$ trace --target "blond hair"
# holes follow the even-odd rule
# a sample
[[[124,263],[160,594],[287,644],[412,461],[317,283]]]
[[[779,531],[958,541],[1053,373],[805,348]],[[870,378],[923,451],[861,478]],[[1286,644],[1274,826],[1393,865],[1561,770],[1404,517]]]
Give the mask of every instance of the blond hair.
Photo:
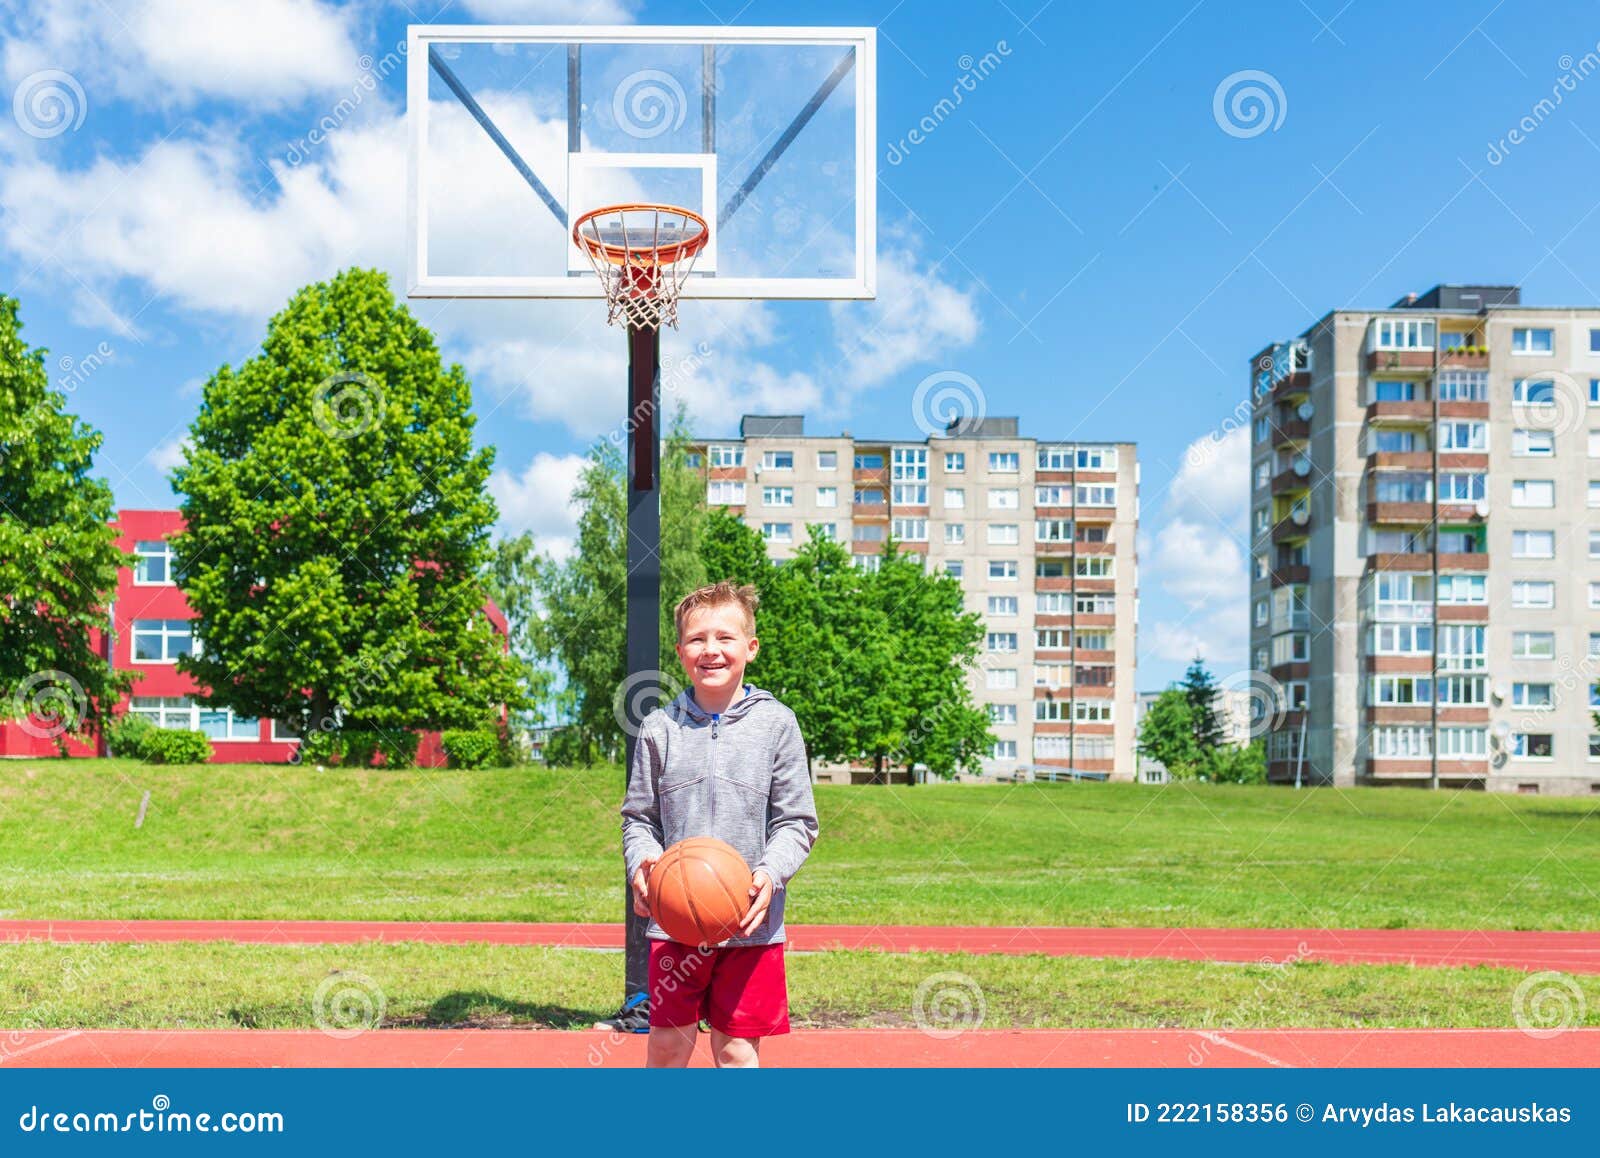
[[[703,586],[691,592],[680,600],[675,607],[675,622],[678,639],[682,640],[687,619],[695,612],[712,607],[731,605],[737,605],[743,612],[745,632],[753,637],[755,633],[755,613],[759,603],[759,596],[755,585],[741,585],[725,580]]]

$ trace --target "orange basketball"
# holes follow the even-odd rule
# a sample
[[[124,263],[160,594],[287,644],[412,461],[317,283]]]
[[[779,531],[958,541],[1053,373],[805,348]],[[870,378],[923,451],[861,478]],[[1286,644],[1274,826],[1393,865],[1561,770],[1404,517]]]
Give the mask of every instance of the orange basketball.
[[[690,837],[669,847],[657,862],[649,877],[649,904],[653,917],[674,941],[690,945],[715,945],[737,934],[739,923],[749,910],[752,873],[742,856],[729,844],[711,837]]]

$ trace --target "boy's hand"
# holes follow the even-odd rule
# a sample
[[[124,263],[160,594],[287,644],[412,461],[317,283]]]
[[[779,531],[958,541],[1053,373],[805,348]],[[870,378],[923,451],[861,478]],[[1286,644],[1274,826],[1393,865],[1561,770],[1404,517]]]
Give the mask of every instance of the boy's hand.
[[[635,915],[647,919],[651,917],[649,902],[649,877],[659,857],[648,857],[641,864],[640,868],[635,872],[632,883],[633,895],[633,908]]]
[[[752,883],[749,894],[752,898],[751,906],[740,926],[741,936],[750,936],[759,928],[764,921],[772,899],[773,888],[771,880],[763,869],[753,872]]]

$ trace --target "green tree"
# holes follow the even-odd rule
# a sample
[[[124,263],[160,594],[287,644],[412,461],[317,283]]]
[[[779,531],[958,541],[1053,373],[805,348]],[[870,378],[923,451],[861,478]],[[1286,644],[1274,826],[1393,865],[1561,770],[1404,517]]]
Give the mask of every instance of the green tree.
[[[1216,709],[1219,692],[1218,685],[1200,657],[1196,656],[1185,673],[1181,686],[1192,712],[1196,743],[1208,754],[1227,744],[1227,731]]]
[[[0,718],[37,718],[65,753],[67,737],[100,725],[131,677],[112,671],[105,657],[91,645],[91,630],[106,627],[106,612],[124,556],[116,549],[111,487],[89,475],[102,436],[65,410],[66,396],[49,385],[44,350],[31,348],[22,340],[17,301],[0,294],[0,698]]]
[[[894,751],[873,750],[875,780],[883,779],[885,761],[891,758],[910,772],[915,764],[925,764],[931,773],[947,778],[963,767],[974,767],[993,742],[986,715],[973,700],[969,676],[979,654],[985,631],[982,616],[965,611],[962,584],[943,572],[929,573],[923,556],[904,551],[891,539],[885,544],[877,571],[866,576],[866,586],[885,616],[893,647],[891,685],[900,717],[895,730],[900,738]]]
[[[521,535],[502,539],[496,544],[486,582],[488,592],[507,620],[511,653],[519,663],[526,711],[519,714],[521,727],[530,728],[548,723],[554,673],[539,657],[540,616],[538,609],[539,576],[543,558],[537,551],[532,533],[524,531]]]
[[[1224,744],[1212,753],[1210,770],[1207,774],[1208,779],[1220,783],[1261,784],[1266,782],[1267,776],[1264,741],[1258,739],[1247,745]]]
[[[1184,688],[1178,685],[1162,692],[1146,711],[1139,727],[1138,746],[1141,753],[1163,764],[1172,779],[1195,779],[1210,771],[1210,757],[1197,741],[1194,709]]]
[[[627,498],[624,456],[614,443],[601,440],[592,449],[571,501],[579,509],[576,548],[568,559],[540,567],[539,592],[544,612],[539,634],[539,654],[560,664],[575,695],[572,723],[581,734],[567,745],[586,752],[592,746],[612,759],[620,756],[622,736],[614,711],[615,698],[626,677],[626,542]],[[681,408],[673,420],[662,464],[661,636],[658,666],[667,692],[683,679],[675,651],[674,605],[683,595],[704,583],[706,572],[699,548],[705,522],[702,481],[687,459],[688,434]]]
[[[300,291],[269,324],[260,352],[237,368],[224,364],[207,382],[183,465],[174,473],[187,529],[174,540],[181,585],[195,611],[198,649],[180,665],[209,691],[204,699],[246,716],[282,719],[311,734],[377,734],[401,753],[411,730],[480,727],[497,717],[499,706],[522,707],[518,665],[482,616],[495,507],[486,489],[493,451],[473,449],[470,386],[460,366],[443,366],[432,335],[395,301],[383,273],[351,269]]]

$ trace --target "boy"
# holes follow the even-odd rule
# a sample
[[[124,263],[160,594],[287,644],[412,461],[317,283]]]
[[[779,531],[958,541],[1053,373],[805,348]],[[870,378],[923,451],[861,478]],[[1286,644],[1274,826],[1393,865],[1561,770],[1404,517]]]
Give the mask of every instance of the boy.
[[[623,853],[639,916],[649,916],[648,874],[667,846],[691,836],[715,836],[736,848],[752,868],[751,906],[738,935],[714,948],[675,944],[652,919],[649,971],[650,1024],[647,1066],[686,1067],[694,1050],[700,1018],[710,1023],[714,1062],[720,1067],[757,1067],[760,1039],[789,1032],[782,915],[785,889],[815,843],[818,827],[804,744],[794,714],[769,693],[744,683],[745,668],[759,650],[754,618],[758,598],[754,587],[721,582],[692,591],[676,606],[677,653],[692,687],[642,721],[622,811]]]

